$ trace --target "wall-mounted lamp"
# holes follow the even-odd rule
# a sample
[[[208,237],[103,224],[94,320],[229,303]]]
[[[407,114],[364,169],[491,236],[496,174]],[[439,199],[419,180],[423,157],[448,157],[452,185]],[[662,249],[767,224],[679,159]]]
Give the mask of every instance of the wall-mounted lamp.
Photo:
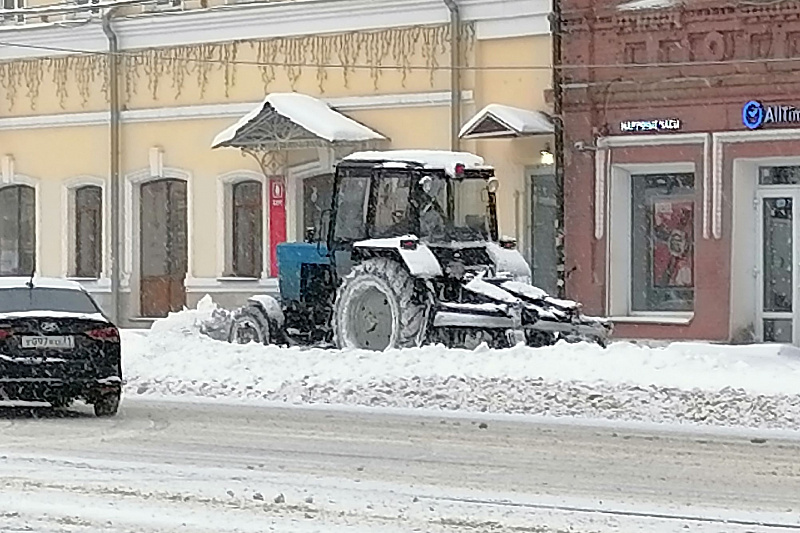
[[[541,155],[541,164],[549,166],[555,164],[555,159],[554,155],[551,151],[550,145],[548,142],[540,153]]]

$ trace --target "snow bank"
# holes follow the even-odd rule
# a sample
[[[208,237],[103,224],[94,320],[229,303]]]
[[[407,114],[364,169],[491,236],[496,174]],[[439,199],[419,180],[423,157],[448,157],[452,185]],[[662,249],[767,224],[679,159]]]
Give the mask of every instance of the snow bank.
[[[244,346],[227,344],[200,334],[201,327],[216,313],[214,305],[206,298],[196,310],[185,311],[156,322],[150,331],[123,331],[124,362],[128,394],[279,400],[295,403],[332,403],[513,412],[660,421],[703,421],[728,425],[773,426],[800,423],[800,349],[771,345],[721,346],[698,343],[676,343],[659,349],[618,342],[605,350],[590,344],[561,345],[537,349],[523,347],[501,350],[479,348],[474,351],[450,349],[438,346],[378,353],[355,350],[340,351],[311,348],[285,348],[252,344]]]

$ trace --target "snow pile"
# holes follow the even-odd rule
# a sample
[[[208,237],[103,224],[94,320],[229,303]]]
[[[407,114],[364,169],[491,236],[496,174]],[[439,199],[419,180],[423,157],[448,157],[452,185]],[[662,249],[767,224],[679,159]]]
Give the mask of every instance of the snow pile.
[[[693,422],[735,426],[800,428],[800,350],[774,345],[720,346],[697,343],[676,343],[660,349],[619,342],[604,350],[592,344],[561,345],[538,349],[523,347],[501,350],[478,349],[474,351],[450,349],[439,346],[383,352],[346,351],[254,345],[233,345],[199,334],[220,313],[210,300],[203,300],[197,310],[185,311],[156,322],[150,331],[124,331],[124,366],[128,394],[198,397],[229,399],[445,409],[670,422]]]

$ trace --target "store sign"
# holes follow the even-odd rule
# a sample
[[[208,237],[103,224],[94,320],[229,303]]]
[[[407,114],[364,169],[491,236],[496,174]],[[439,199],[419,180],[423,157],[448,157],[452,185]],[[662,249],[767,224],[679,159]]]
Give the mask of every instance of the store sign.
[[[269,273],[270,277],[277,277],[278,273],[277,254],[277,245],[286,241],[286,227],[285,182],[283,178],[277,177],[269,180],[269,199],[270,265]]]
[[[652,119],[650,120],[639,120],[625,121],[620,123],[620,128],[621,132],[652,132],[675,131],[681,129],[681,121],[678,119]]]
[[[800,110],[794,106],[784,105],[772,105],[766,106],[756,100],[751,100],[744,105],[742,111],[742,120],[744,125],[751,130],[755,130],[770,124],[795,124],[800,123]]]

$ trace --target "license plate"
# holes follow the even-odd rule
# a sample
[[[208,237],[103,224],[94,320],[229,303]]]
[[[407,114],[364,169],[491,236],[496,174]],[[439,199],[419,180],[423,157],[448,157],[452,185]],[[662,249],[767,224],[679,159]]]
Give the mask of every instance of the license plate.
[[[74,336],[25,336],[21,338],[21,348],[44,349],[70,349],[74,348]]]

